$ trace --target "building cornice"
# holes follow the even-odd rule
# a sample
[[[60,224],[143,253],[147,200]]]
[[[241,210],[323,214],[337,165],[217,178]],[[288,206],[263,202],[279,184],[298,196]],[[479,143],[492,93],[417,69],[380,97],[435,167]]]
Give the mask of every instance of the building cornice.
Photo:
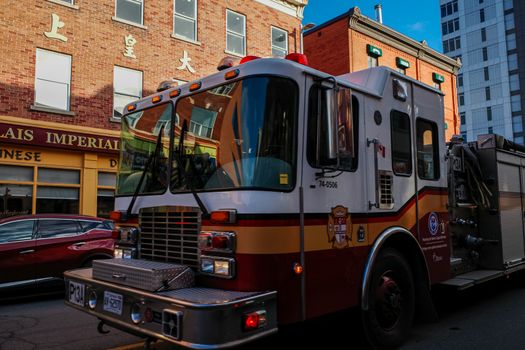
[[[308,4],[308,0],[255,0],[255,1],[272,8],[299,19],[303,19],[304,7]]]
[[[357,32],[368,36],[378,41],[422,60],[448,72],[457,74],[461,66],[460,60],[455,60],[429,47],[425,41],[419,42],[388,27],[362,14],[358,7],[353,7],[346,13],[336,17],[331,20],[313,28],[305,33],[305,37],[336,22],[346,18],[348,22],[348,28]]]
[[[358,7],[354,7],[349,13],[349,21],[348,19],[349,28],[358,32],[369,36],[385,44],[393,47],[401,51],[416,57],[437,67],[451,73],[457,74],[461,67],[461,63],[429,47],[425,41],[420,42],[398,32],[389,27],[382,24],[362,14]]]

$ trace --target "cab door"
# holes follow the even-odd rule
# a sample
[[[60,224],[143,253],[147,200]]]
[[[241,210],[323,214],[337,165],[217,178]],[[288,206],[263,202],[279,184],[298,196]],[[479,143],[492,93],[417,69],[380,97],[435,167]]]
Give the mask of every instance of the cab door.
[[[305,230],[305,308],[307,319],[353,306],[358,303],[363,257],[366,251],[365,188],[366,169],[363,157],[363,116],[360,108],[363,96],[342,85],[318,84],[312,83],[306,93],[308,110],[305,116],[304,131],[303,180],[302,186],[304,194]],[[339,154],[339,160],[330,157],[329,142],[335,142],[332,146],[332,151],[336,147]],[[338,135],[330,134],[329,128],[336,131]],[[337,117],[329,115],[336,112]]]
[[[36,244],[34,238],[34,226],[35,220],[30,219],[26,220],[19,220],[10,222],[0,225],[0,288],[14,283],[24,283],[32,284],[36,277],[34,259]]]
[[[37,265],[37,278],[57,277],[61,278],[64,271],[70,269],[80,266],[81,261],[84,255],[84,251],[82,248],[86,243],[84,235],[80,235],[80,228],[77,220],[63,219],[39,219],[37,227],[37,233],[35,261]]]

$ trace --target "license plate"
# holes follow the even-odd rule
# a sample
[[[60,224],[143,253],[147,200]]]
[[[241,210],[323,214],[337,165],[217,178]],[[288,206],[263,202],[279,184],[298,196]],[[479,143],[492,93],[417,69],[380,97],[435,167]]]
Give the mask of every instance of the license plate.
[[[84,305],[84,284],[71,281],[69,281],[69,302],[83,307]]]
[[[104,293],[104,301],[103,310],[119,315],[123,314],[122,313],[123,301],[123,295],[106,291]]]

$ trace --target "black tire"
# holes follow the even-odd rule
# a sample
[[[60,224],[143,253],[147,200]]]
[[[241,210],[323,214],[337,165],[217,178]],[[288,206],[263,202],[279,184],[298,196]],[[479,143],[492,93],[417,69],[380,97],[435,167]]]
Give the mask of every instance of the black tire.
[[[408,337],[414,317],[415,303],[415,294],[414,281],[411,269],[406,260],[400,252],[391,248],[385,248],[379,255],[375,263],[368,291],[369,309],[362,312],[363,327],[368,340],[375,349],[391,349],[399,347]]]

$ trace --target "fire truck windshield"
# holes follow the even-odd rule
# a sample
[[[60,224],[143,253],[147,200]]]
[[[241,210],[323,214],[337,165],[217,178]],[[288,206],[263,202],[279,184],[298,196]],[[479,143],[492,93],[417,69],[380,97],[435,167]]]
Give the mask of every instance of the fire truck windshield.
[[[293,189],[295,182],[295,168],[297,137],[298,86],[291,80],[278,77],[251,77],[178,99],[175,109],[175,118],[176,124],[173,129],[174,147],[173,154],[180,154],[180,157],[172,157],[171,188],[172,192],[186,192],[192,188],[198,191],[245,188],[285,191]],[[184,120],[190,128],[183,141],[183,149],[180,153],[178,141]]]
[[[168,183],[168,177],[167,173],[168,164],[169,138],[172,112],[173,108],[171,102],[124,116],[122,122],[120,167],[117,184],[117,195],[133,195],[139,186],[138,193],[161,193],[166,190]],[[160,138],[158,132],[163,132]],[[146,174],[142,175],[146,168]]]

